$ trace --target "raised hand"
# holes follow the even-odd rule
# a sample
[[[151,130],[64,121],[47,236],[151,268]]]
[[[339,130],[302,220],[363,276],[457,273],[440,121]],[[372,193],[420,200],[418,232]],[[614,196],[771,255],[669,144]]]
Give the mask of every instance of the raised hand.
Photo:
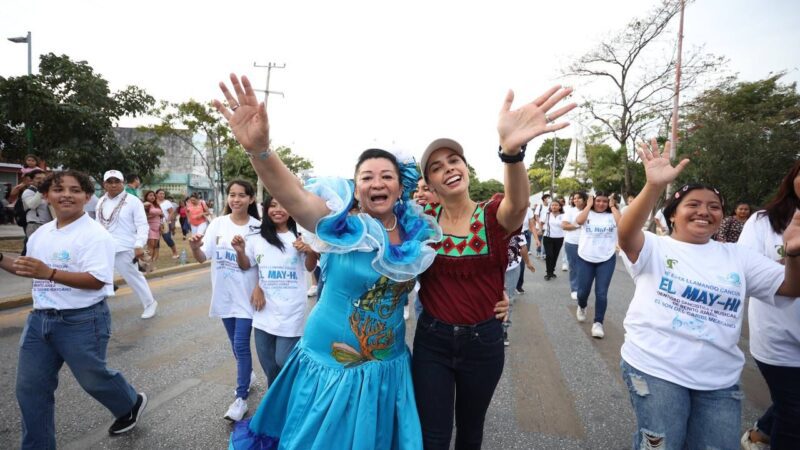
[[[232,240],[231,244],[234,250],[238,253],[244,253],[245,251],[245,239],[240,235],[235,235]]]
[[[637,152],[641,159],[644,165],[647,182],[658,186],[665,186],[675,180],[680,173],[686,166],[689,162],[689,159],[683,159],[674,168],[669,161],[669,155],[671,144],[668,140],[661,151],[656,140],[652,139],[649,145],[644,142],[640,143]]]
[[[522,145],[542,134],[559,130],[568,126],[569,122],[554,123],[553,122],[577,106],[574,102],[550,112],[550,110],[563,99],[572,93],[572,88],[562,88],[558,85],[551,88],[531,103],[526,104],[515,110],[510,110],[515,96],[513,91],[509,90],[500,111],[497,126],[501,147],[504,152],[514,153],[519,150]]]
[[[221,81],[219,85],[226,100],[228,107],[220,101],[215,99],[213,103],[217,110],[226,118],[237,141],[249,152],[258,152],[267,150],[269,143],[269,124],[266,109],[263,102],[259,102],[249,80],[246,76],[242,76],[241,82],[235,74],[231,74],[230,79],[236,96],[232,95],[225,83]]]

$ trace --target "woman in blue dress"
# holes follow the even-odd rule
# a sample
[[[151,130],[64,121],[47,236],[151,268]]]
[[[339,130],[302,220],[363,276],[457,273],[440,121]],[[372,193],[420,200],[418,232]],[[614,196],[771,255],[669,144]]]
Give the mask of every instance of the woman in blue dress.
[[[236,98],[221,84],[230,109],[217,102],[216,106],[228,121],[237,139],[251,158],[254,168],[269,191],[303,228],[316,231],[311,245],[323,255],[322,266],[326,283],[322,296],[307,321],[305,333],[251,419],[237,423],[231,438],[230,448],[275,448],[422,449],[421,431],[410,373],[410,354],[405,342],[403,307],[418,275],[432,263],[436,253],[427,244],[441,239],[441,229],[408,197],[415,188],[418,176],[413,159],[401,162],[386,150],[372,149],[362,153],[356,166],[355,181],[333,178],[312,180],[304,189],[277,156],[268,149],[268,122],[263,103],[259,104],[248,80],[231,76]],[[353,198],[358,201],[362,212],[348,215]]]

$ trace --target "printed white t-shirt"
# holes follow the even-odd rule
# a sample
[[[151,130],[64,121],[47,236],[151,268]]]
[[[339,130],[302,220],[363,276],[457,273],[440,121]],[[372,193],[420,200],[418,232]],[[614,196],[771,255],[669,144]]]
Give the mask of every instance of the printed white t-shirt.
[[[564,237],[565,243],[575,244],[575,245],[579,244],[581,233],[582,225],[580,228],[573,230],[564,230]],[[576,219],[581,210],[574,207],[570,207],[565,213],[561,220],[569,223],[573,225],[577,225]]]
[[[75,288],[46,280],[33,279],[32,290],[34,309],[54,309],[63,310],[83,308],[93,305],[114,294],[113,285],[114,265],[116,244],[112,236],[98,223],[90,218],[85,212],[81,217],[70,224],[61,228],[57,228],[57,220],[46,223],[30,236],[27,244],[28,256],[41,260],[49,267],[64,272],[88,273],[106,285],[97,290]]]
[[[614,256],[616,248],[617,238],[617,226],[613,213],[598,213],[590,209],[586,222],[582,226],[579,242],[578,255],[584,260],[593,263],[597,263],[604,262]]]
[[[296,238],[291,231],[277,234],[284,246],[283,252],[259,236],[248,240],[246,252],[251,264],[258,267],[258,283],[264,293],[266,302],[261,311],[253,311],[253,326],[275,336],[290,337],[302,336],[306,318],[307,293],[305,271],[305,253],[299,252],[292,245]]]
[[[233,317],[250,319],[253,315],[253,309],[249,299],[257,282],[257,272],[253,266],[248,271],[242,271],[238,265],[236,252],[230,244],[235,235],[240,235],[247,240],[245,250],[247,249],[253,236],[259,233],[260,221],[250,216],[247,225],[236,225],[230,218],[230,214],[213,219],[203,235],[203,243],[201,250],[211,262],[212,299],[209,313],[209,317],[229,318]]]
[[[788,299],[776,296],[774,305],[761,301],[751,296],[748,307],[749,341],[751,355],[759,361],[770,365],[786,367],[800,367],[800,299]],[[747,247],[775,261],[782,259],[783,249],[783,236],[775,232],[770,225],[768,216],[757,213],[752,215],[745,224],[737,244]]]
[[[546,216],[545,228],[544,231],[543,236],[553,238],[563,238],[565,233],[562,227],[561,223],[563,220],[564,214],[553,214],[552,212],[548,212]]]
[[[636,285],[635,293],[624,320],[625,340],[621,350],[622,358],[638,370],[690,389],[713,390],[727,388],[738,383],[745,357],[738,346],[746,296],[755,296],[772,303],[776,298],[775,293],[783,280],[784,268],[770,259],[751,250],[734,244],[725,244],[712,240],[703,245],[680,242],[668,236],[659,237],[649,232],[644,232],[644,244],[635,265],[623,253],[623,260]]]

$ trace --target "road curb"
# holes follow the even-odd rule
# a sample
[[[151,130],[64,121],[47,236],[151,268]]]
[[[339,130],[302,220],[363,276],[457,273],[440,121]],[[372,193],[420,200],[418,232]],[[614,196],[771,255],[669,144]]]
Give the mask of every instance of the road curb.
[[[210,266],[210,260],[202,263],[192,263],[155,271],[149,274],[145,274],[145,279],[152,279],[201,269]],[[30,293],[23,295],[9,297],[0,298],[0,311],[11,309],[32,304],[32,298]],[[127,284],[123,278],[117,277],[114,282],[117,286],[122,286]]]

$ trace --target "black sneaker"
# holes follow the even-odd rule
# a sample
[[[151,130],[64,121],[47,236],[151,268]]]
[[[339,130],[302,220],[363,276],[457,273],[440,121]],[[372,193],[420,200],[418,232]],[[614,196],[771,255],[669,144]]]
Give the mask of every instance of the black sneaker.
[[[137,422],[142,416],[147,405],[148,400],[146,394],[140,392],[137,396],[137,400],[133,408],[129,413],[115,421],[108,430],[110,435],[119,435],[128,432],[136,426]]]

